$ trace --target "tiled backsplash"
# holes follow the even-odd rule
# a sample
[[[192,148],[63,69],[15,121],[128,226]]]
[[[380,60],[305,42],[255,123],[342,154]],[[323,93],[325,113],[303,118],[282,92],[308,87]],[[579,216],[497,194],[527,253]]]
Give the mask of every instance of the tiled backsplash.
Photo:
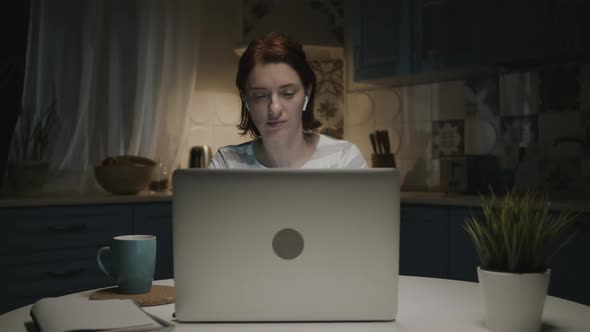
[[[505,185],[513,184],[520,188],[535,188],[545,190],[557,196],[581,197],[590,193],[590,65],[568,65],[530,72],[516,73],[464,81],[456,81],[389,89],[348,93],[344,123],[344,137],[356,143],[361,149],[367,160],[370,160],[371,150],[368,135],[374,129],[388,129],[397,142],[392,142],[392,146],[399,146],[396,155],[403,180],[402,190],[440,190],[440,178],[439,171],[441,158],[477,154],[493,154],[500,159],[502,171],[508,181]],[[399,100],[388,100],[387,95],[399,96]]]
[[[492,154],[499,157],[505,180],[522,188],[531,187],[547,190],[558,195],[570,195],[577,198],[590,195],[590,65],[580,65],[551,68],[540,71],[508,74],[495,77],[394,88],[372,87],[362,91],[349,91],[339,82],[343,65],[334,61],[314,64],[322,83],[320,88],[325,98],[319,97],[315,107],[319,117],[328,126],[343,130],[345,139],[353,141],[370,163],[372,150],[368,135],[376,130],[388,130],[392,149],[396,156],[396,162],[402,174],[402,191],[440,191],[440,158],[478,154]],[[212,90],[199,90],[194,97],[190,116],[191,126],[184,148],[186,159],[182,163],[187,165],[190,146],[209,144],[214,151],[222,145],[243,143],[251,138],[239,136],[236,126],[239,121],[240,100],[237,94]]]

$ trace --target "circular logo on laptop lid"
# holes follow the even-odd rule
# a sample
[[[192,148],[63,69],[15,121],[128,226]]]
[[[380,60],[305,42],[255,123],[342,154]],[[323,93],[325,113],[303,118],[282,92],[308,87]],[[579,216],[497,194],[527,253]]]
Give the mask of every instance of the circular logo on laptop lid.
[[[288,228],[286,228],[281,230],[274,236],[272,244],[273,249],[276,255],[283,259],[290,260],[295,258],[299,256],[303,250],[304,246],[304,242],[303,238],[300,233],[295,230]]]

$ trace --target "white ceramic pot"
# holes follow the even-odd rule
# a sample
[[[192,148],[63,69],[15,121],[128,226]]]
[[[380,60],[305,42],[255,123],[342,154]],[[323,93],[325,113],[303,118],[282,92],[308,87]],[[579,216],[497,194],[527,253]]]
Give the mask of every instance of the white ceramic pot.
[[[488,330],[496,332],[540,332],[542,315],[550,278],[550,272],[549,268],[545,273],[527,273],[519,274],[488,271],[477,267],[479,282],[485,303],[486,315],[485,325]]]

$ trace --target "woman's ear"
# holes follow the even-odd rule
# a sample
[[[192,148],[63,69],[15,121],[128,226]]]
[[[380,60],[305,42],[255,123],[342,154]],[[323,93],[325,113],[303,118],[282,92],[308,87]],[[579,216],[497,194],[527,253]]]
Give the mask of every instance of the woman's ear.
[[[245,107],[248,112],[250,112],[249,106],[243,93],[244,92],[240,92],[240,98]]]
[[[305,95],[304,100],[303,111],[305,111],[307,107],[311,94],[312,88],[310,84],[305,90]]]

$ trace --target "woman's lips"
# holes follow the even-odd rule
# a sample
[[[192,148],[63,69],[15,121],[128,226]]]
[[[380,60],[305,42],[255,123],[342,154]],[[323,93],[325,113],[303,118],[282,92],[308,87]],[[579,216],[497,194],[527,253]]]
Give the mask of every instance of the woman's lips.
[[[267,123],[267,127],[268,126],[272,128],[275,128],[280,126],[286,121],[268,121]]]

